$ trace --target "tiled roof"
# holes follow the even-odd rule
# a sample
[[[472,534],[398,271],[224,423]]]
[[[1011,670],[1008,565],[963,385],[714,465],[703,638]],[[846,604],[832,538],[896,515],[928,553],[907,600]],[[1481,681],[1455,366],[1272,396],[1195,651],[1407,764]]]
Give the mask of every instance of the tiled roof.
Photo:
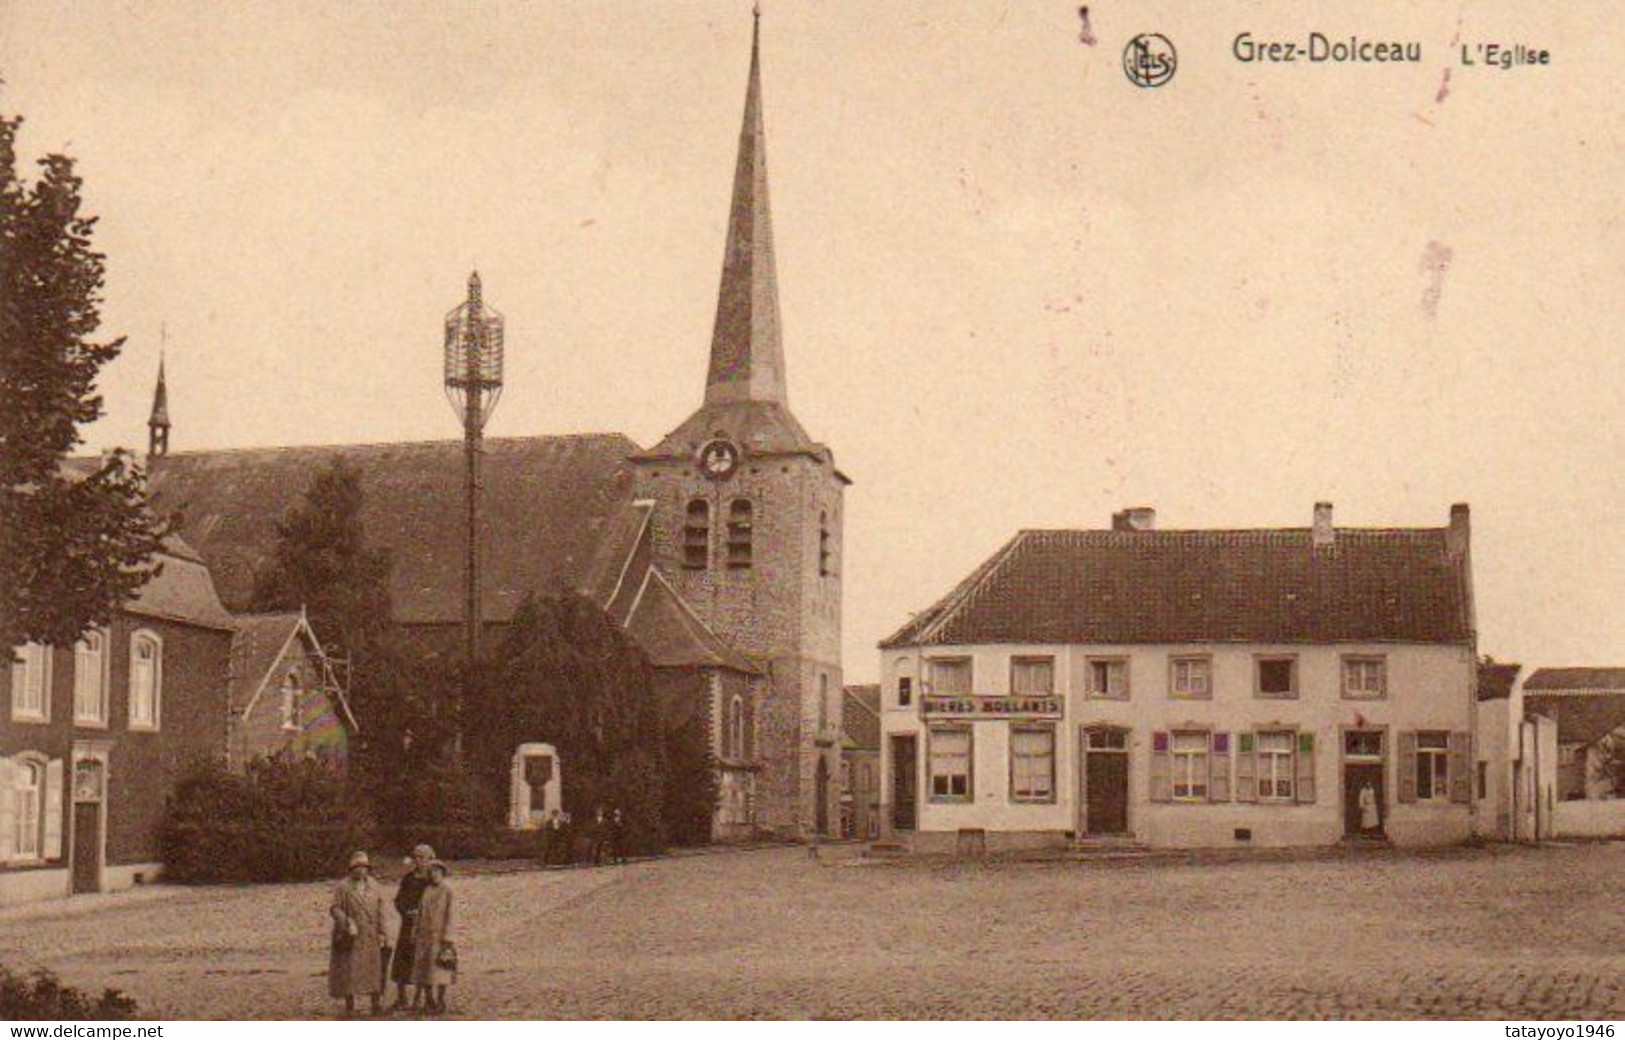
[[[1584,690],[1607,691],[1625,691],[1625,667],[1567,667],[1563,668],[1541,668],[1533,672],[1525,682],[1525,691],[1577,691]]]
[[[155,462],[151,479],[157,509],[182,513],[181,532],[208,563],[225,603],[236,609],[248,608],[255,568],[276,545],[276,524],[303,496],[314,473],[340,455],[361,469],[365,501],[363,517],[370,544],[389,550],[393,564],[391,589],[396,619],[408,623],[444,623],[461,619],[464,545],[463,442],[430,442],[173,453]],[[482,504],[482,595],[486,617],[495,622],[510,618],[527,592],[547,593],[560,582],[579,589],[597,582],[605,565],[599,555],[606,537],[624,535],[632,476],[625,461],[639,446],[621,434],[493,439],[485,441]]]
[[[1478,701],[1504,700],[1509,698],[1513,689],[1522,666],[1518,664],[1506,664],[1486,662],[1478,665],[1477,696]]]
[[[161,565],[157,573],[143,585],[123,608],[127,613],[177,621],[209,628],[231,630],[236,624],[222,604],[209,570],[190,546],[177,536],[171,535],[165,539],[163,551],[156,558]]]
[[[1451,550],[1447,529],[1338,529],[1332,548],[1316,548],[1310,529],[1023,531],[950,593],[882,643],[883,647],[998,643],[1113,644],[1232,642],[1287,643],[1392,642],[1470,644],[1473,637],[1466,555]]]
[[[843,690],[842,715],[842,729],[854,749],[878,749],[880,744],[880,726],[879,709],[880,689],[877,684],[847,685]]]
[[[1525,714],[1538,714],[1552,719],[1557,725],[1558,743],[1590,745],[1613,731],[1625,728],[1625,693],[1594,694],[1582,696],[1530,693],[1525,683]]]

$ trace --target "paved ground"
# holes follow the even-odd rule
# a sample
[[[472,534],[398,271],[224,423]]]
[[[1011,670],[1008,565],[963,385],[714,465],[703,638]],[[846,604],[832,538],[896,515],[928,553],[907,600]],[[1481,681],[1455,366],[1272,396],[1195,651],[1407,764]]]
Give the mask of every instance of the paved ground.
[[[1107,1018],[1448,1017],[1575,1021],[1625,1017],[1625,843],[1530,849],[1497,848],[1425,854],[1373,852],[1295,862],[933,864],[811,860],[793,848],[734,853],[588,870],[455,877],[463,973],[453,995],[453,1013],[468,1017],[1103,1017]],[[47,907],[0,910],[0,964],[46,964],[78,986],[118,985],[155,1013],[183,1017],[315,1017],[333,1014],[324,989],[327,890],[319,885],[242,889],[153,889]]]

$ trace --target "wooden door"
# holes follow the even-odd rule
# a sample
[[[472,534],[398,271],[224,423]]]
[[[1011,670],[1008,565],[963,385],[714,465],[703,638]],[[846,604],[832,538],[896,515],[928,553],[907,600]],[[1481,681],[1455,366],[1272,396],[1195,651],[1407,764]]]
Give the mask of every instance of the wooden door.
[[[815,825],[816,833],[821,836],[828,836],[830,824],[829,805],[829,771],[825,758],[820,754],[815,771],[815,795],[816,799],[815,816]]]
[[[917,793],[918,777],[917,738],[912,735],[900,735],[891,737],[893,793],[892,818],[893,830],[912,831],[917,827]]]
[[[86,802],[76,801],[73,805],[73,831],[72,892],[76,894],[101,892],[102,855],[101,806],[99,802]]]
[[[1126,753],[1114,751],[1089,751],[1086,758],[1086,832],[1090,834],[1114,835],[1128,832],[1128,757]]]

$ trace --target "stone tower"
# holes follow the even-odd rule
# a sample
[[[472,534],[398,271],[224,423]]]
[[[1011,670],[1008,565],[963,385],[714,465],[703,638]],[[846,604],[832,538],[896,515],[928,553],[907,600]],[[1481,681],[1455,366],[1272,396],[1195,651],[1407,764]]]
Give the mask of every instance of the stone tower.
[[[805,835],[838,827],[843,488],[850,481],[836,469],[831,450],[810,438],[788,408],[768,196],[761,96],[758,17],[752,40],[751,62],[716,316],[703,404],[655,447],[634,457],[639,498],[655,501],[652,525],[657,564],[712,629],[754,660],[768,677],[756,710],[756,757],[763,764],[755,788],[755,815],[760,826]]]

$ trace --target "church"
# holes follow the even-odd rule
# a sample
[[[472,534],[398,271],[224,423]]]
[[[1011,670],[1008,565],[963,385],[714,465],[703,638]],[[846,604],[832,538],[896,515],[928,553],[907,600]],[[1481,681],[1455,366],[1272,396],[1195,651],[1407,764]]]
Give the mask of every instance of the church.
[[[485,441],[480,512],[481,612],[487,627],[509,622],[526,595],[568,586],[595,600],[646,651],[667,704],[708,716],[721,793],[712,831],[721,840],[770,832],[793,837],[832,833],[839,809],[843,500],[847,483],[828,447],[812,439],[790,410],[778,303],[765,156],[758,27],[753,33],[751,61],[704,400],[694,412],[656,445],[645,447],[620,434],[501,438]],[[457,631],[463,623],[463,441],[171,452],[168,404],[161,374],[150,425],[150,481],[157,509],[180,516],[179,533],[205,560],[227,608],[246,610],[256,567],[274,548],[278,519],[301,499],[312,473],[341,455],[362,471],[368,541],[391,554],[393,607],[397,624],[426,633]]]

